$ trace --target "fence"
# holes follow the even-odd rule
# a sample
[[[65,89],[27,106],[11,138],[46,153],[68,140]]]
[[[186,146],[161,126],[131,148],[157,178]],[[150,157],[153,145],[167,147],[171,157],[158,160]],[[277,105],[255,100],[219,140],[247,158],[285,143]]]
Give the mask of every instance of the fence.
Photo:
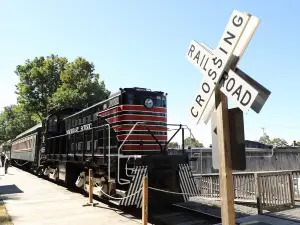
[[[235,202],[253,203],[257,204],[258,211],[260,214],[264,210],[272,211],[286,207],[295,207],[295,200],[300,200],[300,170],[295,170],[293,171],[285,171],[263,172],[243,172],[233,173],[234,192]],[[220,200],[220,193],[219,189],[220,185],[219,174],[194,174],[197,185],[201,193],[200,196],[206,198]]]

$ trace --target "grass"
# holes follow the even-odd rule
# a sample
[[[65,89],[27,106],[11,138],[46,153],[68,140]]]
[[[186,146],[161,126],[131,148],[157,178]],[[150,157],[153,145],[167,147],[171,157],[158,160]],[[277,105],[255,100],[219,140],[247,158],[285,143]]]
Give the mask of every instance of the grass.
[[[4,204],[3,201],[0,200],[0,224],[3,225],[13,225],[11,218],[8,214]]]

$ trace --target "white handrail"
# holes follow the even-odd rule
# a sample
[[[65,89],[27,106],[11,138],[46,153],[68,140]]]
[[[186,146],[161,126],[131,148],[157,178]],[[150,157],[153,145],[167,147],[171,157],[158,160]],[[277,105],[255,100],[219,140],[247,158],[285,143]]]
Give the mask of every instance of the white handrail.
[[[108,182],[110,182],[110,177],[111,179],[110,174],[110,157],[111,153],[110,149],[111,151],[110,146],[110,140],[111,142],[110,136],[111,128],[110,124],[106,124],[104,125],[108,126],[109,131],[108,134],[108,141],[109,139],[108,144]]]
[[[123,142],[122,143],[118,149],[118,163],[117,167],[118,165],[117,172],[117,180],[120,185],[130,184],[128,183],[130,183],[130,180],[125,179],[121,179],[125,181],[123,184],[120,180],[120,170],[119,172],[120,168],[120,150],[124,144],[127,140],[129,136],[132,132],[138,123],[139,124],[145,124],[144,120],[143,122],[136,122],[136,124],[132,127],[130,131]]]
[[[190,142],[191,152],[191,156],[193,156],[192,147],[192,136],[196,141],[196,139],[193,134],[191,130],[191,128],[190,128],[186,125],[182,125],[182,126],[187,128],[189,130],[190,134]],[[198,160],[194,163],[196,163],[197,169],[194,171],[195,170],[191,171],[194,172],[198,170],[199,167],[198,162],[199,164]],[[201,162],[201,170],[202,168],[202,160]],[[201,159],[202,157],[202,150],[201,152]],[[192,162],[190,166],[192,167]]]
[[[132,175],[128,174],[128,168],[127,164],[129,160],[131,157],[128,157],[125,167],[126,176],[129,177],[134,177],[134,175]]]

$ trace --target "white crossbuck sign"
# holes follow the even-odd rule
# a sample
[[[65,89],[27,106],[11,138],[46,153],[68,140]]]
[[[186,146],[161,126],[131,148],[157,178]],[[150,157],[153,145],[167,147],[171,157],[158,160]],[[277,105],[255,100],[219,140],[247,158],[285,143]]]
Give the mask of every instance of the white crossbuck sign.
[[[220,90],[238,106],[242,111],[247,112],[251,107],[253,103],[259,95],[259,91],[245,80],[238,74],[235,71],[236,66],[252,37],[259,22],[257,18],[246,13],[242,13],[234,10],[216,49],[212,50],[203,44],[200,44],[193,40],[190,45],[186,54],[187,60],[200,70],[203,75],[203,78],[200,85],[200,89],[197,94],[190,109],[190,114],[193,120],[198,124],[202,117],[206,123],[210,117],[215,107],[214,91],[217,84],[220,84]],[[250,26],[250,21],[254,21],[254,25]],[[239,55],[235,54],[239,49],[241,51]]]

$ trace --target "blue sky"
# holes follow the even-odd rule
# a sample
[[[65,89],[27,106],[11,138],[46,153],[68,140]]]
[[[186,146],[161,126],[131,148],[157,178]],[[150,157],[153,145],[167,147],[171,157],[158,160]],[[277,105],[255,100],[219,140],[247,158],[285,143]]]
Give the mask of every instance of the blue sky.
[[[0,10],[0,28],[1,32],[0,41],[0,97],[0,108],[16,102],[15,88],[18,78],[14,73],[16,65],[24,63],[26,59],[53,53],[66,57],[70,60],[81,56],[94,63],[97,71],[105,82],[109,90],[114,91],[121,87],[129,87],[134,86],[143,87],[168,92],[168,123],[180,123],[189,125],[197,138],[207,146],[211,143],[210,124],[195,126],[189,118],[189,110],[203,75],[185,59],[185,54],[192,39],[204,43],[212,48],[216,47],[231,14],[234,9],[254,15],[260,18],[261,22],[240,63],[239,67],[272,92],[260,114],[250,111],[245,116],[245,130],[247,139],[256,140],[262,135],[261,127],[265,127],[266,133],[272,137],[282,137],[289,141],[300,140],[299,98],[300,94],[299,89],[300,77],[298,73],[298,61],[300,22],[300,15],[298,11],[300,5],[298,1],[269,1],[169,1],[161,1],[157,0],[147,1],[74,1],[69,0],[61,1],[56,0],[48,1],[1,1]]]

